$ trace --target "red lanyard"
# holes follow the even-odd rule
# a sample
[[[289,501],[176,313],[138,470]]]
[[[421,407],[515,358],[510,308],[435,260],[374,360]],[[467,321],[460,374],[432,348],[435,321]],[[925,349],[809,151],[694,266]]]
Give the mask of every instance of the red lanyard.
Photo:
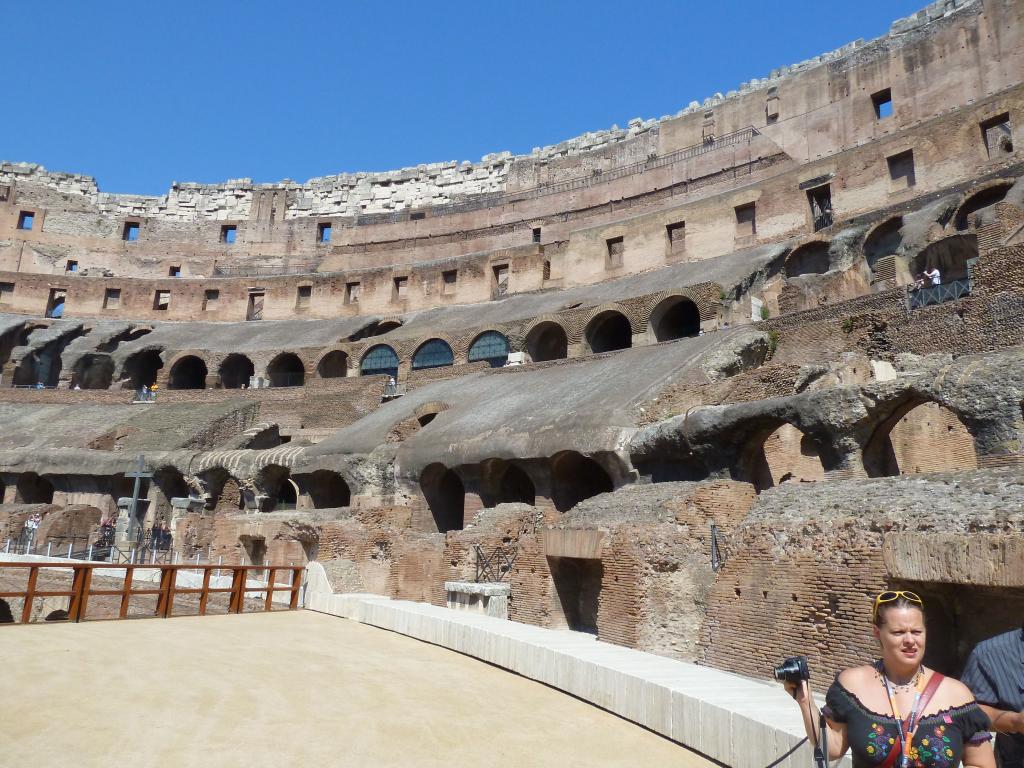
[[[892,711],[895,718],[901,741],[902,753],[901,768],[907,768],[912,741],[919,723],[918,716],[918,710],[922,696],[923,673],[919,680],[913,706],[910,714],[906,723],[906,731],[897,704],[892,686],[883,669],[881,674],[887,693]]]

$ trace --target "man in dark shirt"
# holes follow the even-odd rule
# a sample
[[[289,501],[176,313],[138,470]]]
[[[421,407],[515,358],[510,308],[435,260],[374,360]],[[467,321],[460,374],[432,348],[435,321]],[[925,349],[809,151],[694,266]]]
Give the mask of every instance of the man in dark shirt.
[[[1024,768],[1024,684],[1024,629],[1015,629],[979,643],[970,654],[961,680],[971,689],[982,708],[992,721],[992,729],[997,732],[996,748],[1002,768]]]

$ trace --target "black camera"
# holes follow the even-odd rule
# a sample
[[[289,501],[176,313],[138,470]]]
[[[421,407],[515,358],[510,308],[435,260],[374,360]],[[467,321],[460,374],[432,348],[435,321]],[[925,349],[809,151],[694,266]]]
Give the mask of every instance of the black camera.
[[[779,665],[773,669],[773,673],[776,680],[784,682],[791,682],[796,683],[809,680],[810,675],[806,656],[796,656],[787,658]]]

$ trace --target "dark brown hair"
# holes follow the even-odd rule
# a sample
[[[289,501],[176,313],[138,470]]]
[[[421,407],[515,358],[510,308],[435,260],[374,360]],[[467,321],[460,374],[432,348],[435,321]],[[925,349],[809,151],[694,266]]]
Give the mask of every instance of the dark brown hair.
[[[874,625],[881,628],[884,624],[884,616],[887,611],[899,608],[916,608],[925,616],[924,606],[923,603],[910,600],[901,594],[895,599],[878,604],[875,614]]]

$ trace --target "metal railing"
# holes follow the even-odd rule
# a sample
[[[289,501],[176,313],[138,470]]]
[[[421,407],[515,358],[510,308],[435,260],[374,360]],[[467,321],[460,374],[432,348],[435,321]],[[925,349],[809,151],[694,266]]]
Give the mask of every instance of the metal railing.
[[[151,565],[75,563],[44,564],[0,562],[0,575],[9,575],[10,571],[29,570],[25,589],[0,591],[0,599],[22,599],[21,623],[30,623],[34,602],[37,598],[68,597],[67,621],[78,622],[86,619],[89,599],[96,596],[121,598],[117,618],[128,618],[131,598],[156,595],[157,601],[154,617],[167,618],[173,615],[175,598],[181,595],[199,595],[198,615],[205,616],[210,596],[222,594],[229,595],[228,613],[243,613],[246,595],[252,593],[265,594],[263,610],[271,611],[274,592],[289,592],[288,610],[298,609],[302,579],[303,566],[277,566]],[[54,570],[63,571],[73,570],[71,589],[41,589],[37,586],[40,573]],[[97,589],[92,586],[95,572],[109,569],[124,570],[124,577],[120,588]],[[139,570],[159,570],[159,582],[154,588],[136,587],[134,583],[135,573]],[[178,587],[177,574],[184,570],[201,572],[202,579],[200,587]],[[215,571],[225,571],[231,574],[231,585],[227,587],[210,586]],[[266,585],[248,586],[246,577],[251,573],[268,571]],[[279,585],[276,581],[278,572],[291,574],[290,583]]]
[[[294,373],[278,373],[270,374],[269,379],[272,387],[289,387],[304,386],[305,374],[300,372]]]
[[[814,217],[813,222],[814,231],[816,232],[832,226],[834,222],[832,210],[826,210]]]
[[[477,543],[474,547],[476,564],[475,577],[475,582],[501,582],[507,579],[513,568],[518,554],[518,547],[497,545],[489,554]]]
[[[937,285],[915,288],[911,288],[908,295],[909,305],[911,310],[939,304],[969,296],[972,288],[970,279],[961,279]]]
[[[315,272],[319,264],[319,260],[310,260],[312,261],[296,262],[287,265],[258,267],[224,267],[217,265],[213,268],[213,277],[254,277],[310,273]]]

